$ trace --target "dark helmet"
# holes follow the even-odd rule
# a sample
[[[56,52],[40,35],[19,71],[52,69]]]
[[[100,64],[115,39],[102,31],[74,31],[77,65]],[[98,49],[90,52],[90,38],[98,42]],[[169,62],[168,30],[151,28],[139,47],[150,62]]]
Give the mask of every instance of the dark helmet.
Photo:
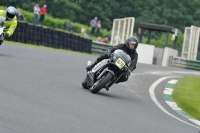
[[[12,19],[17,15],[17,11],[15,7],[11,6],[9,6],[6,11],[6,19],[8,20]]]
[[[135,51],[137,47],[139,42],[137,38],[133,36],[131,36],[127,38],[126,41],[126,47],[131,50]],[[134,44],[135,45],[134,49],[131,49],[129,45],[130,44]]]

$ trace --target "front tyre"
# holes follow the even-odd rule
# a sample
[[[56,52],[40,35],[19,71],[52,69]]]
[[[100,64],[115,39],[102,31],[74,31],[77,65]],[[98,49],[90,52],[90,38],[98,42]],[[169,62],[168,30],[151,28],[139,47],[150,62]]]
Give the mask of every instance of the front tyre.
[[[82,87],[85,89],[89,89],[89,87],[87,85],[87,75],[82,82]]]
[[[98,81],[94,84],[91,90],[91,94],[92,93],[96,94],[98,92],[103,88],[104,88],[107,83],[113,78],[113,75],[110,73],[108,73],[104,76],[106,77],[104,77]]]

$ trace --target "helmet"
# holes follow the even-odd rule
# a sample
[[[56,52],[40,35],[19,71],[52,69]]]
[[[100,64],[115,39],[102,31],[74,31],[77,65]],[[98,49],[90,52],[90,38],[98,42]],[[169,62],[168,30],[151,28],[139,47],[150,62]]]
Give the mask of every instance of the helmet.
[[[17,11],[16,8],[12,7],[14,6],[9,6],[6,11],[6,19],[8,20],[12,19],[17,15]]]
[[[126,41],[126,47],[131,50],[135,51],[137,47],[139,42],[137,38],[133,36],[131,36],[127,38]],[[134,49],[131,49],[129,44],[131,44],[135,45]]]

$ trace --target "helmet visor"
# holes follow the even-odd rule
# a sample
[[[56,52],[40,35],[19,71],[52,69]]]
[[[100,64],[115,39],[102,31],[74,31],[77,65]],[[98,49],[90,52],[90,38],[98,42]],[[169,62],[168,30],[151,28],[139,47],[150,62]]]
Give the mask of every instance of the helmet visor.
[[[128,44],[136,45],[138,43],[134,41],[133,41]]]
[[[8,11],[6,14],[7,19],[13,19],[15,16],[16,15],[10,14]]]
[[[133,42],[129,43],[130,50],[131,49],[135,49],[137,43],[136,42]]]

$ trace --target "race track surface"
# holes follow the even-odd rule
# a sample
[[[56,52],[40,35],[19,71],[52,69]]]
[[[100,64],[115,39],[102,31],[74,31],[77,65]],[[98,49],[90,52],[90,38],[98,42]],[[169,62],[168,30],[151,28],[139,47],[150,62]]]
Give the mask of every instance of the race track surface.
[[[81,85],[82,80],[86,74],[85,67],[88,60],[94,61],[96,57],[91,55],[69,53],[29,47],[3,44],[0,48],[0,132],[3,133],[198,133],[200,129],[194,127],[177,120],[163,112],[152,100],[149,93],[150,86],[158,79],[167,76],[179,76],[195,74],[196,72],[183,69],[164,67],[152,65],[140,64],[138,62],[137,69],[132,74],[128,82],[124,83],[116,84],[110,88],[108,92],[104,89],[97,94],[93,94],[88,90],[83,89]],[[155,88],[156,97],[160,104],[173,115],[186,122],[197,126],[174,112],[164,101],[162,97],[162,93],[165,85],[170,79],[166,79]]]

